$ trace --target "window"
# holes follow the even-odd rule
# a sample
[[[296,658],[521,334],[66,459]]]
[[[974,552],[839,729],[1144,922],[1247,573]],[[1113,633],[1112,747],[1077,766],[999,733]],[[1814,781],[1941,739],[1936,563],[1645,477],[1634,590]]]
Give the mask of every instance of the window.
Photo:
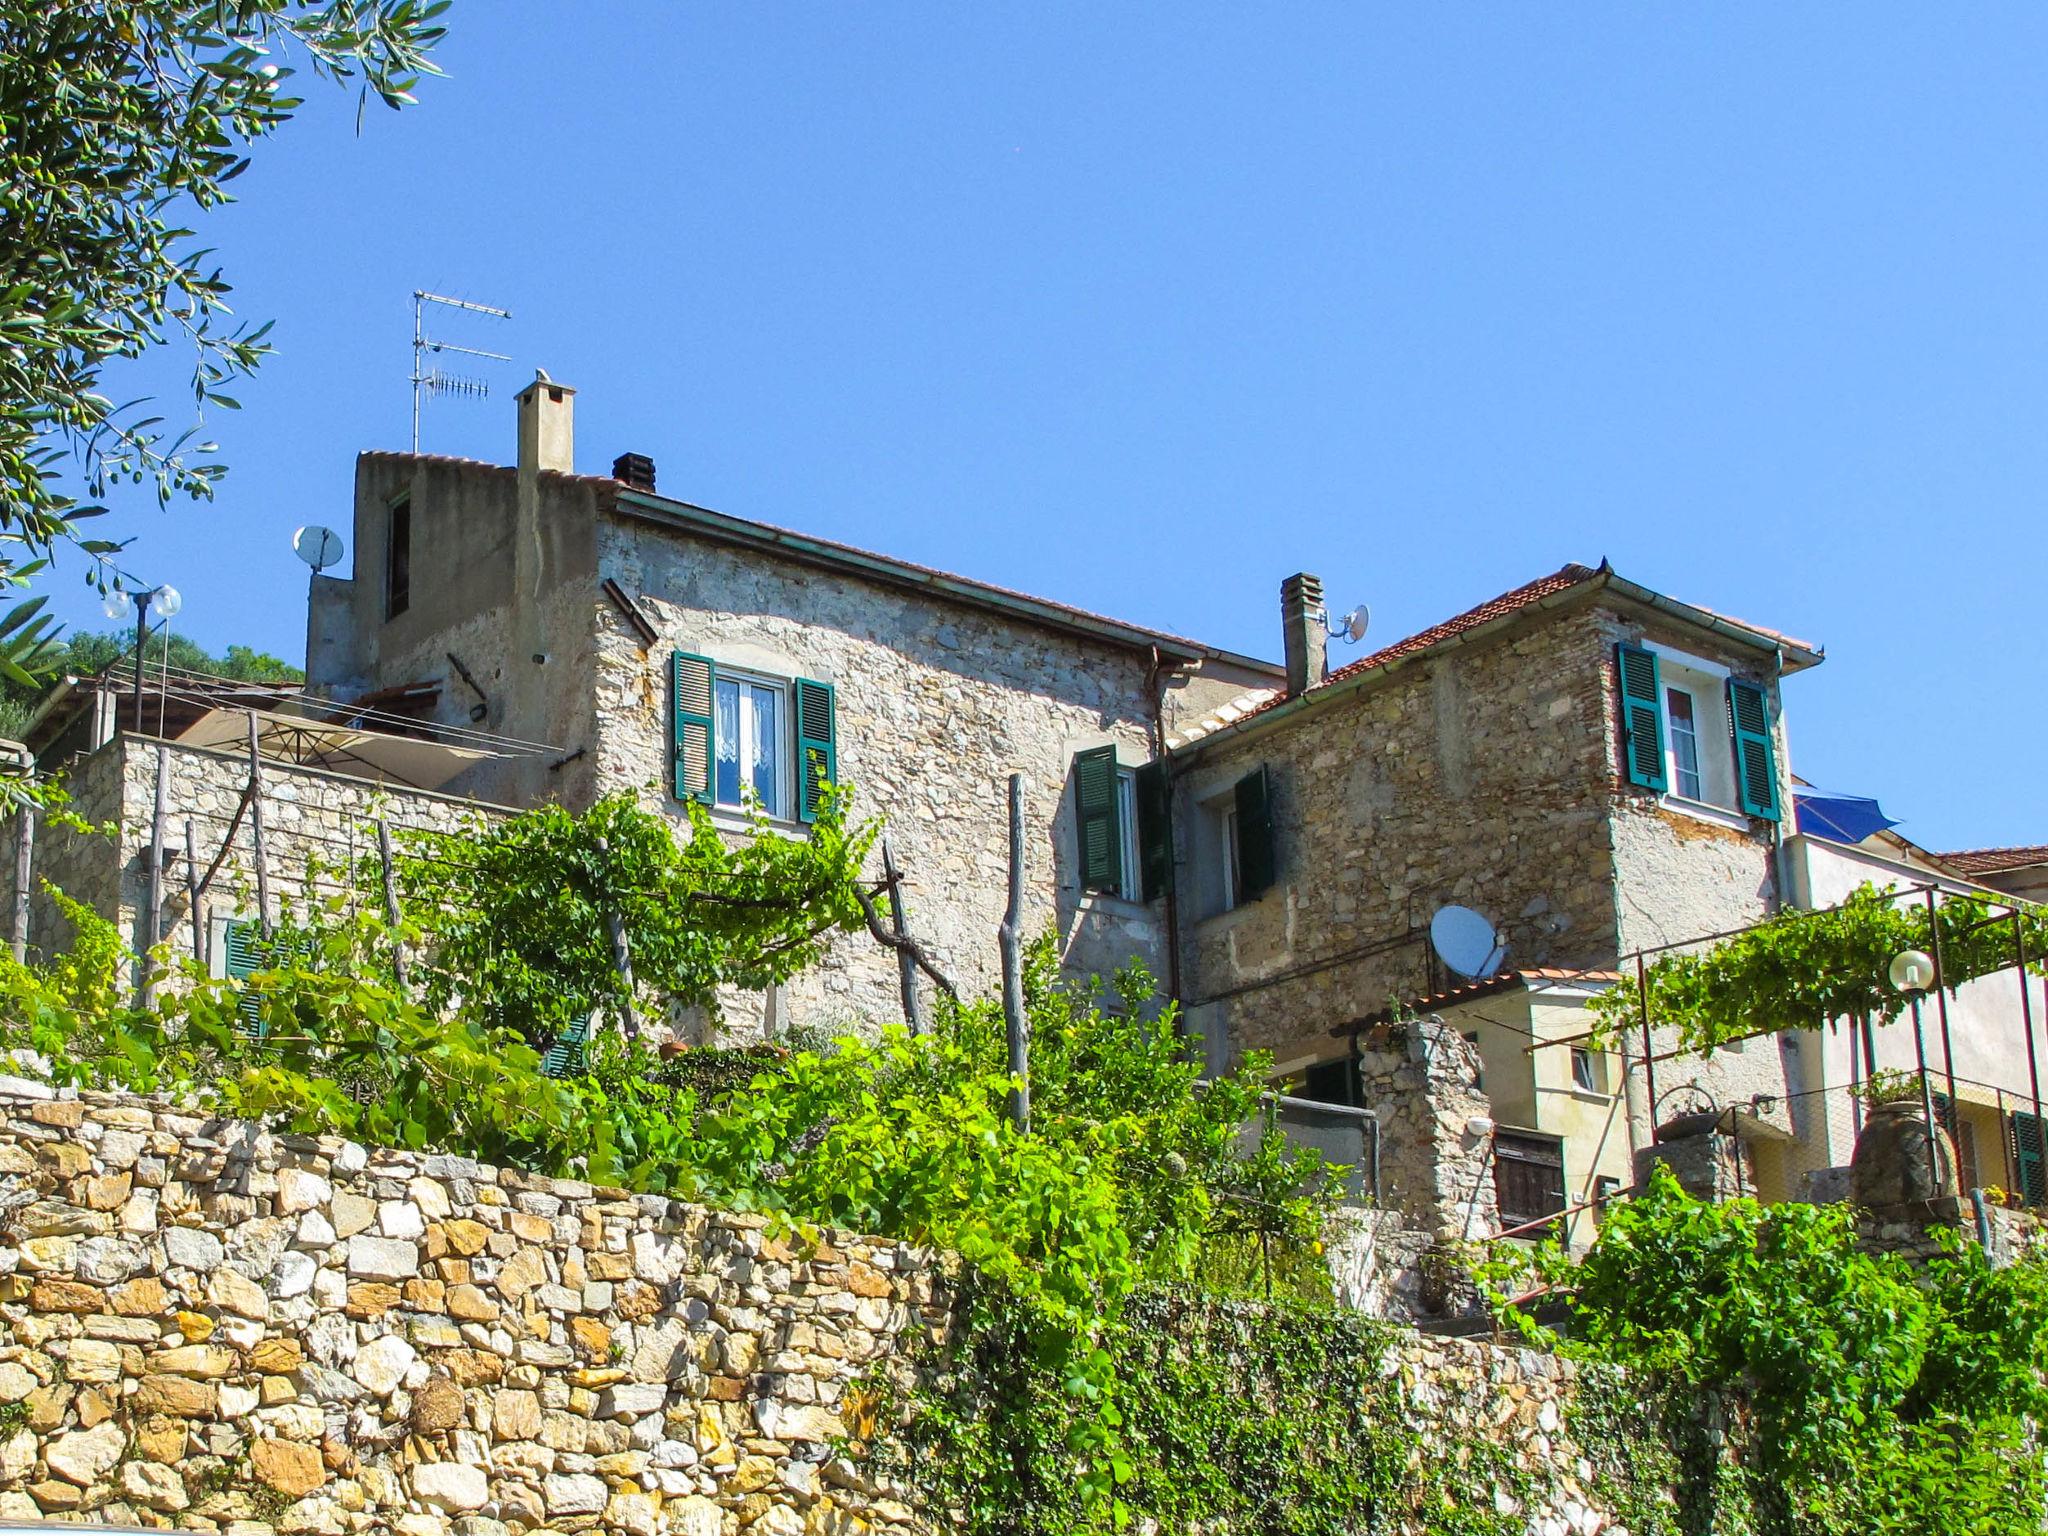
[[[1119,764],[1114,744],[1078,751],[1073,760],[1078,861],[1081,889],[1133,901],[1149,901],[1164,893],[1171,876],[1171,839],[1167,806],[1168,792],[1163,765],[1155,763],[1136,768]]]
[[[1774,822],[1780,817],[1773,731],[1768,694],[1762,687],[1730,675],[1726,666],[1656,646],[1616,645],[1616,662],[1620,699],[1622,770],[1627,782],[1679,800]]]
[[[835,692],[831,684],[804,678],[783,679],[722,670],[709,657],[676,651],[671,658],[672,756],[673,789],[677,798],[720,807],[741,808],[754,796],[766,816],[809,822],[815,820],[828,786],[837,783]]]
[[[1216,912],[1227,911],[1258,898],[1276,882],[1276,855],[1272,822],[1272,789],[1268,770],[1263,764],[1236,782],[1228,792],[1204,802],[1206,834],[1210,847],[1205,858],[1213,860],[1212,871],[1205,878]]]
[[[1666,703],[1675,792],[1681,796],[1695,800],[1703,799],[1694,697],[1687,691],[1674,687],[1666,690]]]
[[[1233,799],[1222,807],[1218,816],[1219,867],[1221,874],[1221,910],[1228,910],[1239,905],[1241,888],[1237,808]]]
[[[388,511],[385,559],[386,621],[405,613],[409,604],[410,539],[410,496],[402,496],[390,504]]]
[[[786,739],[786,691],[781,684],[721,673],[714,682],[715,730],[714,805],[742,809],[752,795],[766,816],[782,818],[786,807],[785,776],[792,759]]]
[[[1571,1050],[1571,1067],[1573,1084],[1576,1089],[1591,1093],[1602,1093],[1606,1091],[1604,1077],[1604,1061],[1590,1048],[1574,1046]]]
[[[1122,881],[1119,893],[1124,899],[1136,902],[1141,899],[1136,770],[1120,766],[1116,771],[1115,789],[1118,811]]]

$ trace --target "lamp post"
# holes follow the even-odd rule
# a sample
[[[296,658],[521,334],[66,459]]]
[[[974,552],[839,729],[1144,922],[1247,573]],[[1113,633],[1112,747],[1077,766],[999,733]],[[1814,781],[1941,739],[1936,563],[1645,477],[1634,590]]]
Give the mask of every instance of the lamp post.
[[[1935,978],[1934,962],[1927,953],[1916,950],[1900,952],[1889,964],[1888,978],[1892,987],[1910,999],[1924,1120],[1929,1140],[1929,1157],[1935,1159],[1936,1124],[1928,1082],[1921,1005],[1923,995]]]
[[[182,607],[182,596],[175,587],[166,583],[150,589],[140,589],[131,595],[136,613],[136,655],[133,694],[134,730],[140,734],[142,724],[143,680],[148,612],[153,603],[164,620],[175,617]],[[109,619],[118,620],[125,617],[131,602],[130,593],[117,584],[105,593],[102,608]]]

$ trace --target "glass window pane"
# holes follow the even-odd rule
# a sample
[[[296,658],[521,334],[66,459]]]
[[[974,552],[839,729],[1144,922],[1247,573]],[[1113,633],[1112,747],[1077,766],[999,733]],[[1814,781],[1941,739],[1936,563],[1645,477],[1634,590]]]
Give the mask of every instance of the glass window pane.
[[[777,689],[751,684],[748,691],[752,717],[750,781],[764,811],[771,816],[780,816],[781,761],[780,694]]]
[[[740,712],[739,704],[740,688],[736,682],[720,678],[715,683],[716,755],[714,778],[714,800],[718,805],[736,806],[740,804],[739,756],[741,747]]]
[[[1667,690],[1667,707],[1677,793],[1685,798],[1700,799],[1702,795],[1694,703],[1691,693],[1674,688]]]

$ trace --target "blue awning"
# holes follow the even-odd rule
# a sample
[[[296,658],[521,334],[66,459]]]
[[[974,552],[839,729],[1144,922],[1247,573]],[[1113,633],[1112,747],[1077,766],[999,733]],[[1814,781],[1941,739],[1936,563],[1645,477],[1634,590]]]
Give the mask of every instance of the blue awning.
[[[1857,844],[1876,833],[1901,824],[1886,815],[1874,798],[1838,794],[1811,788],[1795,789],[1795,821],[1798,832],[1841,844]]]

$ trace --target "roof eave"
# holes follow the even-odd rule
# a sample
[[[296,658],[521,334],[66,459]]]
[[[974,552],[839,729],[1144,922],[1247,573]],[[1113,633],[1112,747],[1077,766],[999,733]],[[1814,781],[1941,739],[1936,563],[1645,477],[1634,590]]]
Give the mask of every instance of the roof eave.
[[[1266,661],[1066,607],[836,543],[818,539],[656,495],[622,488],[613,501],[613,511],[660,525],[683,525],[703,536],[742,547],[771,551],[805,563],[852,572],[877,582],[941,596],[967,605],[995,610],[1019,621],[1148,653],[1156,648],[1161,656],[1184,663],[1213,661],[1272,676],[1284,676],[1284,669]]]
[[[1779,670],[1787,675],[1813,667],[1825,659],[1825,649],[1761,630],[1652,590],[1617,574],[1611,568],[1601,572],[1597,582],[1588,582],[1586,586],[1605,585],[1620,595],[1649,608],[1706,629],[1729,641],[1779,657]]]

